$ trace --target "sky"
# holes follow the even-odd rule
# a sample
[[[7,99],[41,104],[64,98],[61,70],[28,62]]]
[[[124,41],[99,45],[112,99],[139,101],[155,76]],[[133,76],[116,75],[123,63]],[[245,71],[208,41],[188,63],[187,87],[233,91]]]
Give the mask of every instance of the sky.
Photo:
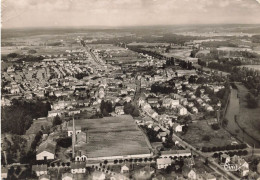
[[[1,7],[1,22],[2,28],[46,27],[74,27],[97,26],[138,26],[161,25],[190,24],[260,24],[260,0],[2,0]]]

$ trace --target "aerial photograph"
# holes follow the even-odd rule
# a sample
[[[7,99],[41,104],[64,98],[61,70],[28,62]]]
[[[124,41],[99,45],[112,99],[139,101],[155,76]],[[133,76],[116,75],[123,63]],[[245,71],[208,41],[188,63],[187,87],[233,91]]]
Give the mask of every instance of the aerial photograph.
[[[260,0],[1,0],[1,180],[186,180],[260,180]]]

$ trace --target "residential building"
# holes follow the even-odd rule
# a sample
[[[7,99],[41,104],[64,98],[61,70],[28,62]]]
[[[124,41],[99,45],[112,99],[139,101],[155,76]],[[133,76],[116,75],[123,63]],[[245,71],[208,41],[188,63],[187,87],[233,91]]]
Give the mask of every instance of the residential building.
[[[220,157],[220,159],[221,163],[225,164],[230,162],[231,160],[230,156],[226,154],[222,154]]]
[[[85,173],[86,171],[86,163],[84,162],[72,162],[71,165],[71,173],[74,174]]]
[[[57,144],[56,142],[48,140],[46,140],[46,141],[40,144],[38,148],[36,156],[36,160],[47,160],[54,159],[55,157],[56,144]]]
[[[178,124],[179,123],[174,123],[172,127],[175,132],[182,132],[182,125]]]
[[[191,166],[184,165],[182,169],[182,173],[184,177],[189,179],[192,180],[196,180],[197,178],[197,174],[194,168],[190,167]]]
[[[186,108],[182,106],[178,106],[177,109],[178,110],[178,114],[182,116],[187,114],[188,112]]]
[[[171,165],[171,159],[167,157],[168,158],[158,158],[156,162],[157,162],[157,168],[160,169],[164,169]]]
[[[3,180],[7,179],[8,173],[8,168],[3,166],[1,166],[1,177]]]
[[[124,106],[116,106],[115,109],[115,113],[118,115],[123,115],[124,113]]]
[[[121,168],[121,173],[128,173],[130,168],[130,165],[128,164],[124,164]]]
[[[68,136],[71,137],[73,134],[73,127],[72,126],[68,126],[67,129]],[[75,126],[75,130],[76,134],[79,134],[81,131],[81,127],[79,126]]]
[[[36,173],[37,176],[46,175],[47,175],[47,164],[43,164],[41,165],[33,165],[32,167],[32,171]]]

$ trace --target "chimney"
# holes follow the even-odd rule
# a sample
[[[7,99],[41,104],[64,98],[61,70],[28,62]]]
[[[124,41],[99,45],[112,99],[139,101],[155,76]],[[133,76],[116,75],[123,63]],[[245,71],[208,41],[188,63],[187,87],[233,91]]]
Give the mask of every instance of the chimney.
[[[72,157],[74,161],[75,155],[75,148],[76,134],[75,128],[74,115],[73,118],[73,128],[72,141]]]
[[[86,143],[89,143],[89,133],[87,129],[86,134]]]

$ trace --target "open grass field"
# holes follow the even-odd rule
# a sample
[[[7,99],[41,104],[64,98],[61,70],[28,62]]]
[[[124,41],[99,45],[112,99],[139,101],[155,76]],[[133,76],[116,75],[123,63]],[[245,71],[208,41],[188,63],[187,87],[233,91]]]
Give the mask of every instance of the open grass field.
[[[241,126],[246,129],[244,130],[252,136],[260,141],[260,107],[253,109],[248,108],[247,105],[246,96],[248,92],[248,90],[245,86],[240,84],[236,84],[238,88],[238,93],[240,104],[240,108],[239,117],[237,120],[240,126]],[[259,103],[260,105],[260,99],[258,99]]]
[[[86,150],[88,158],[98,157],[119,156],[133,155],[142,154],[149,154],[150,152],[149,148],[145,140],[145,138],[141,131],[136,125],[133,118],[127,115],[115,117],[107,117],[99,119],[85,119],[75,120],[75,124],[84,128],[88,130],[89,136],[89,142],[85,145],[83,144],[80,149]]]
[[[184,135],[182,136],[184,139],[186,141],[192,145],[193,145],[196,147],[203,147],[203,146],[207,147],[220,146],[224,146],[229,144],[232,142],[230,134],[228,133],[224,130],[222,128],[216,131],[215,131],[208,125],[206,121],[198,121],[198,122],[190,124],[188,130],[188,132]],[[206,135],[210,137],[210,140],[208,141],[204,141],[202,140],[205,135],[206,137]]]

